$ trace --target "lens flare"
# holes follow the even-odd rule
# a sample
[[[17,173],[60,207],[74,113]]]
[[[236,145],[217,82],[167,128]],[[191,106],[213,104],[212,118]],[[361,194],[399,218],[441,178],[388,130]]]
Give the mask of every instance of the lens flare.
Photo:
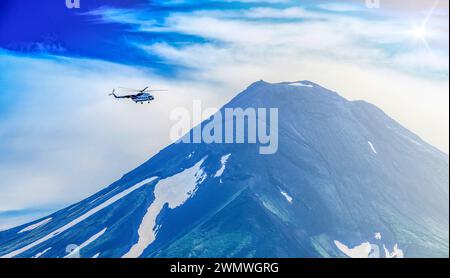
[[[415,26],[411,31],[411,33],[414,38],[418,40],[426,40],[427,30],[425,26]]]

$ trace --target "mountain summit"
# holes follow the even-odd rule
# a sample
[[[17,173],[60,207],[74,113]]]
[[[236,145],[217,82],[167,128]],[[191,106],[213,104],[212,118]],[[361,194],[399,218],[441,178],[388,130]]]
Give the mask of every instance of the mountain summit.
[[[260,80],[252,84],[222,108],[278,108],[278,147],[275,153],[264,156],[258,152],[258,144],[235,143],[231,144],[179,143],[170,145],[142,165],[98,193],[78,203],[31,223],[0,232],[0,257],[290,257],[449,257],[449,167],[448,156],[431,146],[390,118],[377,107],[362,101],[348,101],[336,93],[309,81],[287,82],[272,84]],[[201,124],[206,125],[210,119]]]

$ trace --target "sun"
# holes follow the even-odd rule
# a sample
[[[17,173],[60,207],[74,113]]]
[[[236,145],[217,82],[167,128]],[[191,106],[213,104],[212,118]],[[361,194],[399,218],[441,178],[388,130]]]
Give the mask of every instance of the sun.
[[[415,39],[424,41],[426,39],[427,31],[425,27],[425,26],[421,25],[423,26],[415,26],[411,31],[412,36],[415,38]]]

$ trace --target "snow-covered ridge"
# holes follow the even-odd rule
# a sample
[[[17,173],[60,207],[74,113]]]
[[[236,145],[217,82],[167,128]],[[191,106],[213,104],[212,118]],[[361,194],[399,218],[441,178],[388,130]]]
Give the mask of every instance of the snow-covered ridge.
[[[53,219],[50,217],[48,218],[47,218],[41,221],[34,224],[28,226],[19,231],[18,233],[22,233],[24,232],[33,230],[40,226],[41,226],[51,221]]]

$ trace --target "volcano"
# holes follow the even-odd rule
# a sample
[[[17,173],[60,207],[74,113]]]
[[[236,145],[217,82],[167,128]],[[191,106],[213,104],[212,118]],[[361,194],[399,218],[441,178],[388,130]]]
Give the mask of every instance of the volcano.
[[[259,144],[235,143],[229,144],[175,143],[165,148],[146,162],[104,189],[88,198],[36,221],[0,232],[0,257],[84,257],[296,257],[449,257],[449,167],[448,156],[427,143],[392,119],[374,105],[361,101],[350,101],[329,90],[309,81],[270,83],[259,81],[252,84],[222,108],[278,108],[278,149],[272,154],[259,154]]]

